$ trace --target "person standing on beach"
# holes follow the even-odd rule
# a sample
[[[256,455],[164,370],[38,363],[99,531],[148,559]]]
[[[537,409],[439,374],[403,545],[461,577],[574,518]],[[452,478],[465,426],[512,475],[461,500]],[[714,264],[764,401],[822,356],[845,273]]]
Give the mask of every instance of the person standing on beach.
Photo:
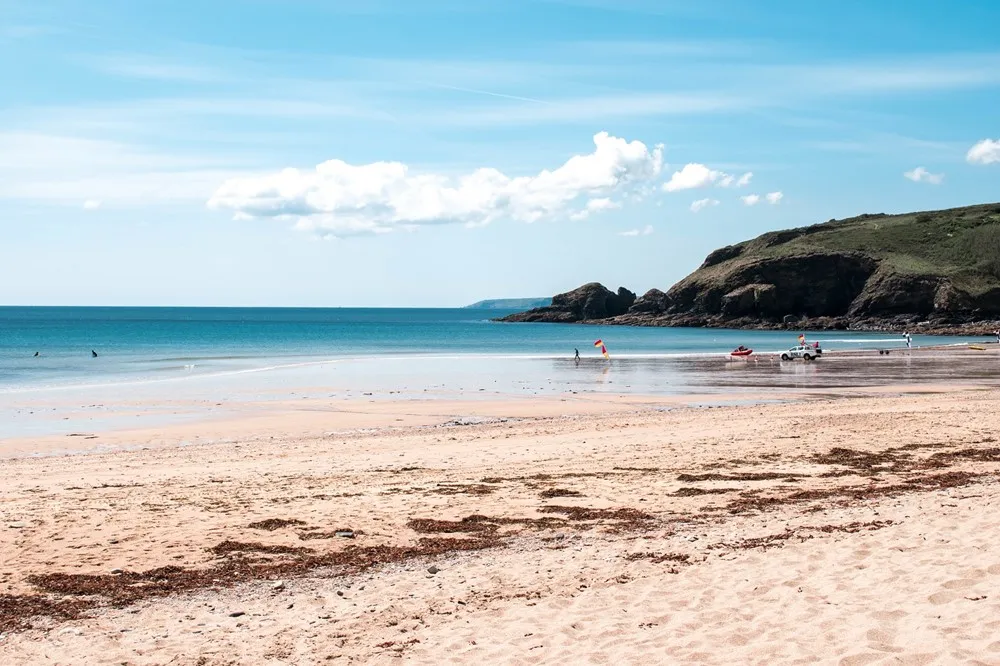
[[[906,345],[908,349],[911,349],[911,337],[909,333],[908,332],[904,332],[904,336],[906,341]]]

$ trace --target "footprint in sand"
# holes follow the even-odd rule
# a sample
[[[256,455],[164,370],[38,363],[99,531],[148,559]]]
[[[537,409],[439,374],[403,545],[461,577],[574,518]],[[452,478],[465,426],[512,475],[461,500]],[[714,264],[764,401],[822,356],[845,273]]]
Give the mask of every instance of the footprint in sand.
[[[870,643],[876,644],[871,647],[878,647],[891,645],[895,638],[895,632],[881,629],[871,629],[866,633],[866,637]]]
[[[897,622],[908,615],[907,611],[899,610],[893,611],[877,611],[872,613],[871,617],[875,620],[881,623],[892,623]]]
[[[964,570],[960,574],[965,578],[977,579],[978,580],[987,577],[987,570],[981,569],[972,568]]]
[[[946,589],[962,589],[976,585],[979,581],[972,579],[964,578],[966,579],[956,579],[945,582],[942,586]]]
[[[960,597],[959,593],[948,591],[941,592],[938,592],[929,596],[928,601],[933,604],[938,605],[948,603]]]
[[[884,659],[886,654],[882,653],[867,653],[863,654],[852,655],[842,658],[839,662],[839,666],[863,666]]]

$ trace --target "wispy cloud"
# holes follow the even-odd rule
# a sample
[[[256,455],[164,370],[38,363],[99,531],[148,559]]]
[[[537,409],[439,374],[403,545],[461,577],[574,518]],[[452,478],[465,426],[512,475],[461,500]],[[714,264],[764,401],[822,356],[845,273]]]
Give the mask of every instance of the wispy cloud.
[[[789,85],[789,93],[825,96],[841,94],[862,94],[883,95],[908,92],[941,91],[995,86],[1000,84],[1000,53],[919,54],[891,59],[834,63],[814,63],[799,65],[751,66],[745,71],[760,83]]]
[[[212,67],[176,62],[169,60],[133,54],[123,54],[84,59],[99,71],[116,76],[148,80],[196,83],[205,83],[221,81],[226,79],[224,72]]]
[[[57,34],[62,31],[54,26],[44,25],[36,25],[26,24],[24,25],[14,25],[0,26],[0,40],[11,40],[9,41],[23,40]]]
[[[168,153],[114,141],[90,139],[31,133],[0,133],[0,198],[50,202],[78,206],[82,200],[84,209],[93,210],[106,203],[150,203],[163,204],[204,201],[221,180],[247,172],[240,159],[215,156]]]
[[[777,191],[766,194],[765,197],[768,203],[773,205],[777,205],[785,197],[781,191]]]
[[[462,87],[431,83],[430,87],[472,94],[518,101],[528,102],[536,104],[547,104],[550,103],[540,99],[515,95],[507,94],[501,92],[489,91]]]
[[[552,46],[559,52],[563,50],[577,54],[581,52],[606,57],[632,60],[636,58],[717,60],[722,59],[743,58],[760,52],[763,47],[762,43],[743,40],[637,40],[585,40],[557,43]]]
[[[908,179],[914,182],[921,183],[921,182],[936,185],[941,184],[944,179],[944,174],[937,174],[931,173],[921,165],[912,170],[904,173],[903,176]]]
[[[963,149],[963,143],[930,140],[887,133],[869,133],[862,133],[856,138],[852,138],[810,141],[805,144],[809,148],[831,152],[867,154],[875,155],[882,154],[903,154],[918,155],[930,153],[944,157],[953,157]]]
[[[708,207],[717,206],[721,203],[717,200],[709,198],[706,198],[694,201],[690,205],[691,212],[697,213]]]
[[[760,196],[756,194],[751,194],[740,197],[741,201],[747,206],[753,206],[757,204],[760,200]]]
[[[686,115],[719,112],[747,107],[750,103],[740,98],[712,93],[625,93],[599,96],[554,99],[543,105],[509,105],[494,108],[457,110],[420,118],[436,124],[473,126],[528,125],[560,123],[593,123],[610,119],[652,116]]]
[[[647,225],[641,229],[635,229],[624,231],[618,233],[619,236],[628,237],[648,236],[654,233],[654,227],[651,225]]]

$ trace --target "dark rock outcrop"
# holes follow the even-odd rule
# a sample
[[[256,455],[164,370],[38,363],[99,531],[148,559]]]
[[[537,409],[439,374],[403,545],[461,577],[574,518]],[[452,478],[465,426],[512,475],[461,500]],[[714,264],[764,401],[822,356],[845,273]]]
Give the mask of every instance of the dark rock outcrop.
[[[500,321],[515,322],[545,322],[568,323],[596,320],[602,320],[626,314],[636,301],[636,295],[623,287],[619,288],[617,293],[611,291],[599,283],[588,283],[574,290],[553,297],[551,306],[539,308],[503,317]]]
[[[670,299],[666,293],[658,289],[652,289],[636,300],[629,310],[629,312],[636,313],[650,313],[655,314],[664,312],[668,310],[670,305]]]
[[[851,304],[850,313],[853,317],[876,316],[892,316],[904,314],[926,316],[935,310],[935,297],[943,280],[934,277],[903,275],[878,271],[867,283],[864,289]]]

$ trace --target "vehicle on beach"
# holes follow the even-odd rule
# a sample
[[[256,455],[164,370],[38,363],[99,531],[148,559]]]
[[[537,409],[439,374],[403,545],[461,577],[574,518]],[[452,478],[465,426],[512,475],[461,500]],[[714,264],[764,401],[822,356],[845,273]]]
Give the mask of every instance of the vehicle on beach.
[[[742,345],[730,352],[730,355],[734,357],[746,357],[750,356],[753,352],[753,350],[745,347]]]
[[[799,345],[781,353],[780,357],[782,361],[786,361],[801,358],[808,361],[818,358],[822,355],[822,349],[817,346],[811,345]]]

